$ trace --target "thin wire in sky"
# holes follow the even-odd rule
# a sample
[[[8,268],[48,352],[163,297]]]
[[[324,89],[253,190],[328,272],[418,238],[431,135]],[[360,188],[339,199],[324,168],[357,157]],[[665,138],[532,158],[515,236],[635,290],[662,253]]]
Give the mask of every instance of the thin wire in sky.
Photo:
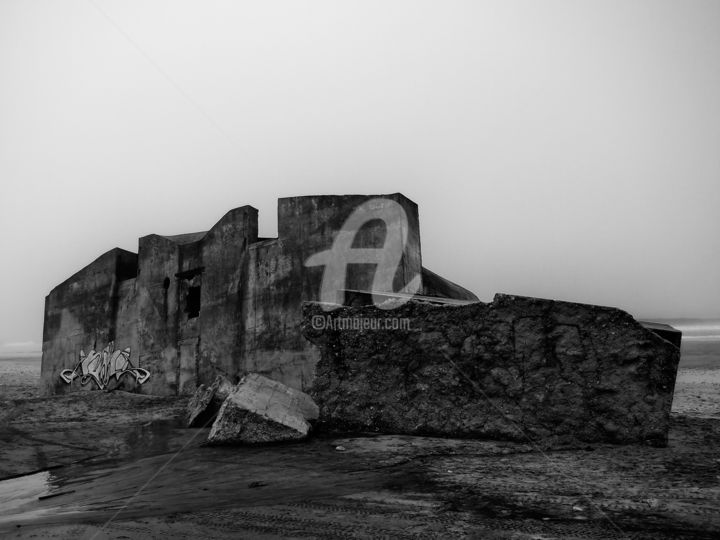
[[[166,81],[198,112],[234,147],[238,146],[233,139],[209,113],[194,100],[150,55],[103,9],[93,0],[87,0],[104,19],[115,28],[115,29],[157,72],[161,74]]]

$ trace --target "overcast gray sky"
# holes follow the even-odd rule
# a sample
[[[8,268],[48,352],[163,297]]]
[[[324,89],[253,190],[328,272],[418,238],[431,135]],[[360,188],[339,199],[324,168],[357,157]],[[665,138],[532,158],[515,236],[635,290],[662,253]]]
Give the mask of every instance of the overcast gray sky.
[[[0,267],[0,344],[41,341],[44,296],[60,282],[113,246],[137,251],[137,237],[150,233],[171,234],[209,229],[228,209],[250,203],[260,210],[261,235],[276,235],[276,198],[291,195],[402,192],[419,204],[424,266],[473,290],[484,301],[501,292],[619,306],[640,317],[720,317],[720,2],[716,1],[347,1],[253,1],[3,0],[0,4],[0,217],[3,263]]]

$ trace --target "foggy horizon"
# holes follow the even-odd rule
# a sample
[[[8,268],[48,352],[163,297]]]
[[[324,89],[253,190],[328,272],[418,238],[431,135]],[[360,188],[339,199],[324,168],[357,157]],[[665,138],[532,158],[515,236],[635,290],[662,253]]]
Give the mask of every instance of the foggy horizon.
[[[304,5],[283,1],[237,5],[225,2],[10,2],[0,4],[0,179],[0,214],[5,262],[1,271],[0,345],[42,343],[43,301],[51,289],[115,246],[137,253],[138,238],[150,234],[172,235],[208,230],[230,209],[248,204],[259,210],[259,237],[277,237],[276,200],[282,197],[318,194],[403,194],[419,206],[423,266],[475,293],[483,303],[502,293],[619,307],[642,319],[720,319],[720,5],[716,2],[446,2],[315,2]]]

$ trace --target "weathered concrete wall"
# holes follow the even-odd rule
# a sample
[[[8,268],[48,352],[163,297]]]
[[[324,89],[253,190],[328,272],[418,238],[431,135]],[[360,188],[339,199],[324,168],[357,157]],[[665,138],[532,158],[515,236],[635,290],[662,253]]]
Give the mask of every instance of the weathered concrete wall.
[[[313,267],[304,267],[304,262],[312,255],[331,248],[336,236],[355,209],[367,201],[378,198],[394,200],[404,208],[407,219],[407,244],[393,284],[395,291],[399,290],[422,272],[418,209],[416,204],[400,194],[382,195],[310,196],[278,199],[279,239],[292,261],[292,277],[302,284],[302,299],[315,301],[320,290],[324,268],[319,266]],[[353,264],[348,269],[346,285],[348,289],[371,290],[375,269],[374,265]],[[366,224],[355,238],[353,247],[382,247],[385,237],[385,226],[377,220]]]
[[[159,394],[192,393],[199,384],[212,381],[218,373],[231,377],[237,374],[237,364],[241,340],[241,307],[242,265],[248,246],[257,239],[257,210],[248,205],[229,211],[209,232],[173,237],[153,235],[140,238],[138,284],[137,291],[139,348],[141,352],[141,367],[150,370],[151,377],[141,390],[148,393]]]
[[[119,289],[125,290],[129,287],[120,284],[130,276],[134,276],[138,257],[130,252],[116,248],[107,252],[52,290],[46,298],[43,339],[43,358],[41,370],[42,387],[45,393],[65,392],[71,389],[89,390],[93,385],[69,385],[60,379],[59,374],[64,369],[73,369],[78,362],[81,349],[87,353],[92,349],[101,350],[125,331],[125,326],[117,328],[117,317],[122,305]]]
[[[247,276],[245,262],[249,246],[257,241],[257,229],[258,211],[253,207],[245,206],[228,212],[206,235],[202,243],[203,280],[200,311],[199,350],[197,379],[189,390],[193,393],[196,386],[202,383],[209,384],[220,374],[232,379],[238,374],[244,336],[242,313],[242,298]]]
[[[178,292],[178,283],[175,276],[179,269],[179,246],[170,240],[158,235],[149,235],[139,239],[138,257],[139,265],[136,287],[138,350],[140,366],[150,372],[150,378],[141,388],[144,393],[161,395],[174,394],[178,391],[178,375],[179,365],[177,344]]]
[[[115,349],[120,350],[130,347],[130,358],[133,365],[137,367],[139,360],[138,311],[139,307],[136,296],[137,279],[129,279],[119,283],[117,291],[117,298],[118,306],[116,318]],[[112,386],[128,391],[141,392],[141,387],[134,377],[126,376],[115,382]]]
[[[315,385],[310,394],[321,408],[320,425],[326,429],[342,431],[365,431],[559,442],[602,441],[664,445],[667,439],[668,424],[680,349],[638,324],[630,315],[618,309],[497,294],[492,304],[476,303],[463,306],[437,306],[412,302],[389,312],[370,307],[338,309],[329,318],[408,318],[410,330],[377,330],[317,329],[311,317],[328,316],[315,305],[305,305],[304,335],[322,349]]]
[[[303,338],[300,331],[302,321],[301,302],[319,300],[324,267],[305,267],[305,261],[312,255],[330,249],[344,223],[357,208],[368,200],[381,197],[393,200],[403,207],[407,218],[407,243],[394,280],[394,290],[399,290],[422,271],[417,205],[400,194],[387,195],[311,196],[278,199],[278,239],[265,241],[249,248],[247,268],[248,284],[244,298],[243,318],[245,322],[243,356],[243,369],[247,372],[256,372],[303,391],[310,387],[314,379],[314,367],[319,358],[318,350]],[[354,247],[382,248],[385,241],[385,225],[377,220],[369,222],[359,230],[353,243]],[[346,289],[371,290],[376,265],[368,264],[353,264],[347,267]]]
[[[306,380],[311,376],[314,365],[312,353],[308,351],[312,346],[300,336],[299,328],[302,293],[293,268],[298,262],[284,250],[283,243],[277,239],[264,241],[250,247],[245,268],[248,283],[244,290],[242,309],[243,330],[242,359],[242,372],[256,372],[301,390]]]

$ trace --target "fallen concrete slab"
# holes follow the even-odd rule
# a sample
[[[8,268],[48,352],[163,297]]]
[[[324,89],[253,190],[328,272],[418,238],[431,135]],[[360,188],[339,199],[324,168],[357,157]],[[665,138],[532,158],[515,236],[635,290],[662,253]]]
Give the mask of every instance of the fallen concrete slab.
[[[220,374],[210,386],[200,385],[188,403],[187,410],[187,423],[188,427],[205,427],[211,424],[215,420],[220,409],[224,401],[233,389],[233,384],[225,377]]]
[[[336,432],[373,432],[540,441],[546,444],[581,442],[640,443],[665,446],[680,348],[643,327],[626,312],[614,308],[497,294],[492,304],[478,303],[462,306],[438,306],[414,301],[389,311],[373,307],[341,308],[327,313],[317,304],[304,305],[304,336],[321,348],[321,359],[316,367],[316,380],[310,393],[320,408],[319,428]]]
[[[207,441],[212,444],[245,444],[279,442],[303,439],[307,436],[311,428],[310,421],[317,419],[319,412],[318,407],[307,394],[289,387],[281,383],[255,373],[246,375],[230,393],[224,402],[212,427]]]

